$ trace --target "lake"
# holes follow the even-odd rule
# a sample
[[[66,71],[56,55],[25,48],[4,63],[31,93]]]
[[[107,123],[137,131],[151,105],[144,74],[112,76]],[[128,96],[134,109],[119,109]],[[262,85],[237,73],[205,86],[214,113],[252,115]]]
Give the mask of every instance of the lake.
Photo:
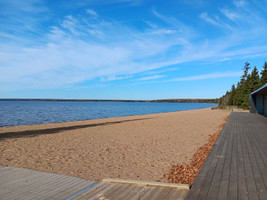
[[[59,101],[18,101],[2,100],[0,103],[0,127],[7,126],[29,125],[38,124],[73,121],[105,118],[127,116],[148,114],[169,112],[205,108],[216,106],[218,104],[202,103],[165,103],[143,102],[103,102],[99,101],[91,102]]]

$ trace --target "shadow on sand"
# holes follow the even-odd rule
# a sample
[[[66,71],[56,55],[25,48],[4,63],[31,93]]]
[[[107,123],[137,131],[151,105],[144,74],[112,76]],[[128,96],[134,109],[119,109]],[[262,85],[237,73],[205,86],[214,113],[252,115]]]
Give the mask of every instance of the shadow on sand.
[[[116,124],[129,122],[134,121],[145,120],[150,119],[152,118],[142,118],[140,119],[124,120],[118,121],[101,123],[89,124],[81,125],[69,126],[53,128],[43,129],[30,130],[13,132],[8,132],[0,133],[0,140],[16,138],[27,137],[33,137],[44,134],[55,134],[63,131],[81,129],[91,127],[104,126]]]

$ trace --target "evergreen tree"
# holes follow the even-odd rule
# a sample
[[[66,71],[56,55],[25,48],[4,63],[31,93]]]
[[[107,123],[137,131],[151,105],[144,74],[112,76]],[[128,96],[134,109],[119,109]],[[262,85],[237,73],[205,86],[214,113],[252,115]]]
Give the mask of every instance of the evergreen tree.
[[[260,80],[259,73],[256,67],[257,66],[255,66],[250,75],[250,78],[248,79],[249,93],[249,94],[254,91],[258,89],[260,86]]]
[[[250,78],[250,74],[248,72],[250,68],[250,64],[247,62],[246,62],[243,68],[243,74],[241,79],[240,88],[240,94],[238,98],[237,105],[243,107],[241,108],[247,109],[249,106],[249,88],[248,81]]]
[[[241,82],[239,82],[237,83],[236,92],[234,98],[235,105],[240,106],[241,106],[241,105],[243,101],[242,102],[241,89]]]
[[[261,73],[260,86],[262,86],[266,84],[267,84],[267,62],[265,62],[263,67],[263,71],[262,69]]]
[[[230,94],[229,101],[228,99],[227,105],[234,105],[235,104],[234,100],[235,92],[236,88],[235,90],[235,86],[233,83],[232,88]]]
[[[256,66],[255,66],[251,72],[252,73],[249,73],[250,67],[250,63],[246,62],[243,68],[243,76],[242,74],[241,79],[237,84],[235,88],[235,85],[232,85],[231,92],[226,91],[228,92],[220,99],[220,105],[224,106],[225,105],[235,105],[242,108],[247,109],[249,108],[249,97],[250,93],[256,90],[267,83],[267,62],[264,63],[263,69],[260,74],[262,75],[260,77],[259,72]]]
[[[243,73],[241,81],[241,83],[243,79],[243,81],[246,80],[247,76],[248,76],[248,72],[250,68],[250,63],[246,62],[243,68]]]

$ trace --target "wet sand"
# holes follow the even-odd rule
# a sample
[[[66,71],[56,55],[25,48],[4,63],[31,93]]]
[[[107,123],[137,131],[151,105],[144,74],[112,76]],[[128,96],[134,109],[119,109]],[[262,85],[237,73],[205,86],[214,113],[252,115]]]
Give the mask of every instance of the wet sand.
[[[219,110],[211,110],[209,107],[204,109],[145,115],[80,121],[37,125],[0,128],[0,164],[8,166],[21,167],[43,171],[75,176],[91,180],[100,180],[107,177],[140,180],[168,182],[168,180],[163,178],[164,174],[169,171],[171,165],[184,164],[188,164],[199,147],[207,143],[210,135],[215,134],[219,129],[224,120],[230,113],[229,111]]]

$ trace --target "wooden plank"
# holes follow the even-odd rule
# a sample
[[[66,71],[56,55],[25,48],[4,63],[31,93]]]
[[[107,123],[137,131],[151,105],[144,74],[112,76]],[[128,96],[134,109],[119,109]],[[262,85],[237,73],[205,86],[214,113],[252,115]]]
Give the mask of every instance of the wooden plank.
[[[107,192],[113,190],[113,191],[117,189],[119,186],[120,185],[112,184],[108,184],[108,186],[104,189],[103,190],[98,192],[92,196],[91,194],[88,196],[86,196],[86,199],[91,200],[93,200],[97,198],[99,199],[101,197]],[[91,198],[88,198],[89,197]]]
[[[248,154],[251,165],[253,177],[253,182],[255,183],[256,187],[256,191],[259,198],[260,199],[267,199],[267,192],[263,179],[261,178],[267,175],[267,174],[262,174],[259,168],[257,163],[256,158],[258,158],[256,154],[254,154],[252,147],[252,146],[256,145],[253,142],[253,136],[254,138],[257,133],[253,134],[253,130],[251,129],[247,129],[247,133],[248,137],[246,141],[245,141],[247,146]]]
[[[66,180],[66,177],[62,176],[58,177],[57,178],[57,179],[53,181],[49,182],[49,184],[40,184],[40,186],[31,192],[34,194],[38,194],[39,197],[43,197],[48,195],[50,194],[54,194],[54,192],[56,189],[57,188],[62,186],[60,186],[62,182]],[[29,187],[28,188],[29,190]]]
[[[0,200],[1,198],[1,197],[7,195],[8,193],[12,193],[14,191],[12,189],[8,188],[1,188],[0,191]]]
[[[97,185],[93,187],[81,194],[74,198],[75,200],[82,199],[86,199],[86,196],[90,193],[92,195],[102,190],[108,186],[109,185],[102,183],[101,183],[97,184]]]
[[[0,199],[20,199],[25,196],[25,198],[30,199],[32,196],[34,200],[39,198],[43,199],[47,198],[52,199],[63,199],[93,183],[89,181],[79,178],[62,175],[55,174],[44,172],[40,172],[32,170],[20,168],[13,168],[9,167],[5,171],[4,168],[1,168],[1,186]],[[5,190],[5,188],[10,188],[13,190]],[[2,172],[8,172],[3,175]]]
[[[237,147],[238,143],[237,138],[238,130],[236,124],[237,123],[233,123],[232,128],[232,133],[233,137],[232,142],[232,151],[230,165],[230,170],[228,188],[228,195],[227,193],[228,199],[238,199],[238,181],[237,156]],[[237,120],[233,121],[236,122],[236,121]]]
[[[47,185],[53,177],[53,175],[52,174],[48,176],[47,174],[39,174],[39,177],[38,174],[35,174],[37,175],[31,178],[33,179],[26,179],[28,180],[22,179],[18,179],[18,180],[15,184],[13,181],[13,184],[11,186],[13,189],[14,190],[18,192],[19,191],[21,186],[27,186],[28,188],[32,188],[34,189],[40,187],[39,185],[43,185],[42,180],[47,180]],[[11,187],[8,185],[6,185],[6,187]]]
[[[87,184],[81,183],[81,180],[79,179],[70,179],[70,181],[66,180],[61,184],[60,182],[59,185],[59,186],[54,188],[50,190],[46,189],[46,187],[44,187],[44,193],[45,191],[48,193],[44,195],[48,198],[50,198],[56,199],[63,198],[64,199],[70,196],[73,196],[70,194],[74,194],[82,190],[92,184],[89,183],[89,181]],[[75,185],[81,186],[79,188],[75,187]],[[67,176],[66,178],[68,178]]]
[[[126,199],[129,200],[139,200],[141,199],[143,194],[145,193],[148,188],[146,187],[140,187],[138,190],[134,189],[129,192],[130,193],[123,198],[126,200]]]
[[[122,179],[110,178],[106,178],[102,180],[102,182],[107,183],[111,183],[128,184],[133,184],[139,186],[152,186],[169,187],[181,189],[184,189],[189,190],[189,185],[187,184],[168,183],[160,182],[150,181],[134,180]]]
[[[223,170],[225,160],[227,148],[229,144],[229,142],[224,142],[225,143],[221,144],[222,146],[222,151],[217,155],[218,159],[218,161],[213,178],[207,195],[207,199],[216,199],[218,194],[218,192],[220,185],[221,178]]]
[[[19,172],[24,170],[25,169],[16,168],[6,167],[9,169],[5,170],[1,170],[1,174],[2,174],[0,181],[0,185],[5,184],[6,186],[7,182],[6,184],[7,181],[10,182],[12,181],[15,182],[20,179],[24,177],[26,177],[26,175]]]
[[[141,187],[136,186],[129,184],[124,184],[126,185],[122,185],[119,190],[116,191],[118,192],[113,193],[108,196],[109,199],[112,199],[123,200],[128,198],[125,198],[129,193],[134,194],[139,190],[140,190]]]
[[[224,126],[223,129],[217,139],[207,159],[203,165],[192,187],[186,198],[186,199],[190,200],[197,199],[200,191],[201,190],[204,183],[205,183],[205,179],[209,170],[212,160],[213,155],[220,156],[221,152],[219,151],[223,148],[222,147],[221,143],[224,143],[226,140],[226,135],[228,134],[225,134],[226,128],[229,126]],[[228,121],[225,123],[228,124],[229,119],[231,119],[231,115],[230,114]]]
[[[89,182],[86,184],[79,181],[78,182],[73,181],[66,185],[60,188],[56,188],[54,191],[55,194],[53,196],[51,193],[50,197],[52,197],[56,199],[62,198],[65,199],[81,191],[86,188],[95,183],[96,182],[89,183]]]
[[[112,190],[109,191],[104,194],[104,196],[108,199],[112,200],[113,199],[122,199],[121,196],[124,196],[126,191],[129,191],[129,187],[131,189],[128,184],[115,184],[119,186],[116,189]]]
[[[186,190],[181,189],[177,189],[173,188],[164,199],[167,200],[176,200],[180,199],[184,200],[188,193],[188,191]]]
[[[166,199],[170,192],[171,192],[172,188],[170,188],[158,187],[158,191],[160,189],[162,189],[161,192],[160,192],[156,195],[155,193],[154,197],[151,198],[151,200],[157,200]]]
[[[241,138],[244,137],[244,132],[242,132],[242,127],[240,123],[238,123],[237,126],[237,130],[241,130],[237,132],[237,146],[238,150],[237,154],[238,162],[237,160],[238,170],[238,195],[238,199],[242,199],[247,200],[248,198],[248,193],[245,176],[245,172],[243,152],[243,147]]]
[[[210,189],[212,181],[214,177],[215,171],[219,161],[220,156],[224,157],[224,159],[226,159],[225,157],[226,153],[228,150],[228,148],[224,149],[222,145],[222,143],[220,143],[218,147],[218,149],[215,155],[216,155],[217,156],[212,156],[215,154],[212,154],[210,153],[211,156],[207,159],[211,159],[211,164],[208,169],[208,173],[206,175],[205,181],[202,186],[198,196],[197,198],[199,199],[203,199],[207,198],[208,193]],[[229,129],[229,127],[225,127],[227,128],[220,134],[223,134],[225,137],[225,141],[227,144],[228,147],[229,143],[229,137],[230,137],[227,130]],[[213,194],[216,195],[216,194],[217,193]]]
[[[229,135],[228,140],[228,144],[224,159],[224,163],[223,168],[221,175],[221,179],[220,181],[219,188],[218,192],[217,199],[223,199],[221,200],[227,199],[228,189],[229,180],[231,164],[232,146],[233,135],[230,128],[228,135]]]
[[[261,160],[264,166],[262,166],[264,170],[265,169],[267,168],[267,152],[266,148],[267,140],[267,134],[264,134],[264,130],[267,130],[267,126],[266,124],[266,127],[262,127],[262,129],[258,129],[258,126],[257,129],[253,129],[253,137],[251,137],[252,140],[255,145],[255,146],[258,150],[258,155],[260,156],[259,160]],[[267,122],[265,123],[267,124]],[[257,123],[256,125],[258,125]]]
[[[114,186],[108,190],[107,190],[104,192],[99,193],[97,197],[97,198],[102,199],[110,199],[110,200],[114,199],[114,195],[112,199],[112,195],[113,193],[118,194],[117,191],[118,193],[118,189],[119,190],[125,186],[118,184],[110,184]]]
[[[10,199],[15,200],[16,200],[27,199],[25,200],[36,199],[34,200],[38,199],[36,196],[30,193],[28,193],[22,196],[11,197]]]
[[[103,194],[107,191],[113,188],[114,187],[116,186],[111,184],[106,184],[102,183],[101,185],[99,184],[93,187],[93,190],[90,189],[77,197],[77,199],[87,199],[87,200],[91,199],[95,199],[102,195]]]
[[[150,200],[155,199],[155,197],[161,193],[164,188],[160,187],[162,188],[154,187],[149,187],[149,189],[145,191],[145,192],[141,197],[142,200]]]
[[[143,192],[139,194],[139,199],[142,199],[143,200],[152,193],[153,193],[153,192],[156,187],[152,187],[154,186],[150,187],[144,187],[144,188]]]
[[[181,192],[182,194],[182,191],[177,189],[172,189],[166,198],[166,200],[172,200],[177,199],[179,194],[177,193]]]
[[[263,161],[266,160],[267,160],[267,156],[266,158],[263,154],[261,154],[262,149],[260,149],[260,148],[257,144],[254,138],[253,137],[250,139],[252,143],[251,146],[252,150],[254,154],[255,159],[257,164],[262,178],[265,186],[265,191],[267,191],[267,167],[265,166]]]
[[[245,141],[247,140],[247,134],[245,129],[243,129],[244,133],[245,133],[242,138],[241,136],[241,141],[243,152],[244,164],[245,174],[245,178],[247,186],[248,194],[248,199],[258,199],[257,190],[255,185],[254,180],[253,172],[252,172],[250,160],[248,156],[248,151],[247,146]]]
[[[267,199],[265,192],[267,189],[267,168],[266,170],[267,162],[267,131],[267,118],[257,115],[253,115],[249,113],[231,113],[231,114],[222,131],[218,139],[219,145],[213,148],[190,191],[187,199],[260,199]],[[218,152],[221,143],[222,145],[222,153],[227,148],[224,160],[223,158],[218,160],[214,155],[213,152]],[[230,142],[227,147],[226,146],[226,142]],[[225,154],[219,154],[219,156],[223,156]]]
[[[177,194],[176,200],[182,200],[186,199],[186,198],[188,194],[188,192],[184,190],[180,190],[182,191],[179,191],[178,196]]]

